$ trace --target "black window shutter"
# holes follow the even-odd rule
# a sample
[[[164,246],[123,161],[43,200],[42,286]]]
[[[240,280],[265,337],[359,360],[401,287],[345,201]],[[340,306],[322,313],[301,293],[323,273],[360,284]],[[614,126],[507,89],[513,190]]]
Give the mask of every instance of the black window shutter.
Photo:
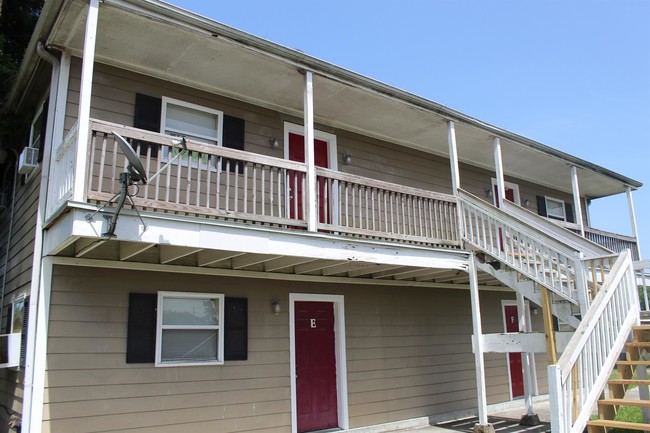
[[[546,203],[545,197],[543,196],[536,196],[537,200],[538,214],[545,217],[547,216]]]
[[[234,298],[226,297],[224,305],[225,309],[224,322],[224,357],[225,361],[240,360],[247,360],[247,333],[248,329],[247,298]]]
[[[156,324],[157,318],[157,294],[129,293],[129,300],[127,342],[126,363],[153,363],[155,359]]]
[[[244,151],[245,145],[245,121],[246,120],[226,115],[224,115],[223,124],[223,133],[222,137],[223,143],[223,147],[240,150]],[[243,175],[243,164],[230,160],[230,171],[234,173],[236,165],[238,168],[238,173]],[[222,170],[226,170],[226,160],[222,160]]]
[[[47,98],[43,104],[42,111],[42,120],[40,134],[40,140],[38,157],[37,159],[39,163],[43,161],[45,143],[47,126],[47,121],[49,102],[49,98]]]
[[[565,201],[565,211],[566,221],[570,223],[575,223],[575,218],[573,210],[573,206],[569,203]]]
[[[134,127],[160,133],[162,100],[159,98],[137,93],[136,92],[134,118]],[[147,152],[148,145],[144,142],[140,142],[140,154],[144,156]],[[158,146],[152,146],[151,153],[152,158],[157,157],[158,151]]]

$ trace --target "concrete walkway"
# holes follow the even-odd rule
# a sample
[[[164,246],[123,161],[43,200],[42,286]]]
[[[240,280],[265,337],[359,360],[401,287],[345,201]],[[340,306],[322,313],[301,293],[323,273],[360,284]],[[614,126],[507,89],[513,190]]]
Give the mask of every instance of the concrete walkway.
[[[518,400],[511,403],[507,409],[495,411],[488,411],[488,421],[494,426],[496,433],[541,433],[550,431],[550,414],[548,396],[536,399],[534,406],[535,411],[539,417],[542,424],[531,427],[519,425],[519,421],[524,413],[526,412],[524,400]],[[409,432],[420,433],[449,433],[453,432],[472,433],[474,426],[478,421],[478,417],[470,417],[457,420],[443,422],[429,426],[416,427],[408,429],[396,430],[390,433],[405,433]]]

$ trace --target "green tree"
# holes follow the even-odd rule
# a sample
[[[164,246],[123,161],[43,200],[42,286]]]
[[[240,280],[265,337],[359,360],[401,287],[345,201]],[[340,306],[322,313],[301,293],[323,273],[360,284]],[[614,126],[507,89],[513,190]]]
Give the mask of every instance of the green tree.
[[[9,90],[17,72],[41,11],[44,0],[1,0],[0,6],[0,104],[2,104]]]

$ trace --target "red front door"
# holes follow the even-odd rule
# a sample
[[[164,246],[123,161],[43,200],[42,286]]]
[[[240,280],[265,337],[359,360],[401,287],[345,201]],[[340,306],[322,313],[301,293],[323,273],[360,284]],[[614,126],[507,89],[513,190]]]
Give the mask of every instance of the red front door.
[[[334,305],[330,302],[295,302],[294,308],[295,314],[296,389],[297,405],[297,422],[298,432],[312,431],[338,427],[336,372],[335,341],[334,328]]]
[[[525,395],[524,394],[523,370],[522,365],[522,353],[508,353],[509,366],[510,372],[511,389],[513,398]],[[504,305],[504,311],[506,326],[506,332],[519,332],[519,327],[517,309],[517,305]]]
[[[301,179],[296,179],[296,173],[290,173],[289,179],[291,191],[290,198],[290,218],[295,218],[300,219],[304,218],[302,192],[302,184]],[[298,162],[305,162],[305,155],[304,136],[293,133],[289,133],[289,159]],[[318,179],[317,189],[319,197],[319,222],[329,224],[331,212],[330,207],[326,205],[329,199],[326,190],[326,184],[322,179]],[[315,165],[322,168],[329,168],[328,144],[325,140],[314,139],[315,155],[314,153]]]

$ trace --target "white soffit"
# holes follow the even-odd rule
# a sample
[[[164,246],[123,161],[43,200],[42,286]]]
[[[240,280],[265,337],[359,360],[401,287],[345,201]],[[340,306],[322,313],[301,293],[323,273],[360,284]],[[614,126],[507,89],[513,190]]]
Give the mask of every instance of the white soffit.
[[[204,90],[221,94],[301,117],[303,106],[303,78],[298,65],[195,28],[163,19],[156,19],[125,11],[110,3],[102,3],[99,15],[96,60],[102,62]],[[426,109],[384,94],[321,75],[317,71],[314,82],[315,117],[319,123],[382,139],[386,141],[446,157],[448,153],[446,117]],[[529,146],[502,139],[504,170],[508,176],[567,192],[571,191],[570,167],[568,161]],[[493,133],[475,126],[458,122],[456,130],[459,161],[493,171]],[[77,55],[82,49],[86,5],[76,0],[67,6],[67,12],[57,24],[48,44],[68,47]],[[578,171],[581,194],[596,197],[624,192],[625,188],[622,182],[592,170],[583,168]]]

